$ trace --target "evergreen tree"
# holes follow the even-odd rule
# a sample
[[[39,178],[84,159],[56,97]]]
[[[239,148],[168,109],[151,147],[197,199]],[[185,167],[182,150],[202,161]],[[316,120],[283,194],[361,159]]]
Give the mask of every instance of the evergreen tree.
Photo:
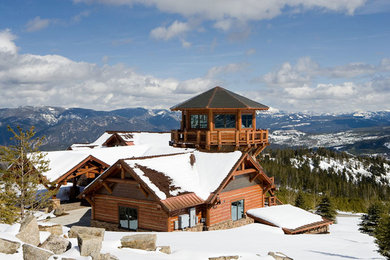
[[[299,192],[296,198],[295,202],[295,206],[301,208],[305,210],[308,210],[309,208],[307,204],[306,200],[302,192]]]
[[[362,215],[362,222],[358,225],[360,226],[359,230],[363,233],[366,233],[373,236],[375,228],[377,227],[381,217],[384,211],[384,209],[383,205],[378,202],[370,205],[368,209],[367,214]]]
[[[326,196],[322,198],[317,208],[316,214],[318,214],[327,219],[334,221],[336,220],[337,211],[335,210],[333,204],[328,196]]]
[[[46,192],[38,194],[38,190],[42,181],[42,173],[48,170],[48,161],[44,159],[45,155],[37,150],[42,142],[43,138],[34,138],[35,132],[33,127],[25,132],[18,126],[16,131],[9,127],[8,130],[12,132],[14,136],[10,139],[15,143],[7,147],[0,147],[0,161],[8,166],[0,170],[0,187],[3,187],[0,191],[1,210],[0,221],[2,222],[11,223],[15,221],[19,215],[22,220],[25,216],[25,209],[34,210],[43,207],[51,196],[53,192]]]
[[[376,239],[375,242],[378,246],[379,248],[378,252],[384,256],[389,260],[390,258],[390,215],[388,214],[387,214],[382,217],[377,226],[374,232],[374,235]]]

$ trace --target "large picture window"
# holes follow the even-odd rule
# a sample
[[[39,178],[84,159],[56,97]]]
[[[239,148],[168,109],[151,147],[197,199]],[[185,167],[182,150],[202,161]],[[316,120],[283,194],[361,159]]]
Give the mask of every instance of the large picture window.
[[[251,128],[253,127],[252,120],[252,114],[243,114],[241,117],[242,121],[241,119],[242,122],[242,126],[240,127],[245,128]]]
[[[119,223],[121,228],[123,228],[133,230],[137,230],[138,228],[138,218],[137,209],[133,208],[119,206]]]
[[[206,129],[208,126],[208,120],[207,115],[199,114],[195,114],[190,116],[190,124],[192,129]]]
[[[214,117],[215,128],[236,128],[236,115],[234,114],[215,114]]]
[[[241,219],[244,217],[244,200],[240,200],[238,201],[232,202],[231,207],[231,213],[232,219],[233,221]]]

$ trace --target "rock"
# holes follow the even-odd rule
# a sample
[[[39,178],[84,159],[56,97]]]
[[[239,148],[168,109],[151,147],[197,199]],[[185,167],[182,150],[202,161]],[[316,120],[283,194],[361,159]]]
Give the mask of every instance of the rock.
[[[45,231],[49,232],[54,235],[62,235],[63,233],[63,226],[58,224],[50,226],[45,226],[39,225],[39,231]]]
[[[220,256],[216,257],[209,257],[209,260],[228,260],[239,259],[239,256]]]
[[[268,255],[273,257],[274,259],[279,260],[293,260],[293,259],[280,252],[269,252]]]
[[[93,260],[98,260],[100,256],[100,252],[102,245],[103,237],[99,236],[95,236],[88,234],[78,234],[77,238],[78,242],[81,257],[82,256],[91,256]]]
[[[55,209],[53,214],[56,216],[61,216],[65,214],[65,212],[63,208],[61,207]]]
[[[51,234],[47,240],[40,246],[41,248],[49,250],[55,253],[56,254],[61,254],[65,252],[71,248],[71,243],[66,239],[62,237],[55,235]]]
[[[20,243],[19,242],[11,241],[6,239],[0,238],[0,253],[8,254],[12,254],[16,253],[18,248],[20,247]]]
[[[74,258],[63,258],[65,257],[61,258],[61,260],[77,260]]]
[[[23,244],[22,249],[23,247],[23,259],[26,260],[33,260],[31,259],[38,260],[46,260],[50,258],[53,254],[52,252],[27,244]]]
[[[143,249],[141,250],[155,251],[156,249],[156,242],[157,238],[156,234],[137,234],[135,235],[125,236],[121,238],[121,243],[122,247],[128,248]]]
[[[105,253],[107,254],[100,254],[99,260],[118,260],[120,259],[115,256],[109,253]]]
[[[77,238],[77,235],[80,234],[86,234],[94,236],[102,237],[103,239],[105,230],[106,229],[102,228],[89,227],[77,226],[72,226],[68,233],[69,238]]]
[[[21,224],[19,232],[16,236],[18,238],[22,241],[26,243],[33,244],[31,245],[37,246],[41,243],[40,242],[39,230],[36,218],[32,215],[30,215],[23,220]]]
[[[171,251],[170,246],[159,246],[158,249],[160,252],[167,254],[171,254]]]

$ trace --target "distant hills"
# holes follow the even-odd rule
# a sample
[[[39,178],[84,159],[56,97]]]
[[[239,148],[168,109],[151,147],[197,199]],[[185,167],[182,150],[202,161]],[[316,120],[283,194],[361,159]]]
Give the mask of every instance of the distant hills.
[[[63,149],[74,143],[92,142],[102,133],[107,130],[152,131],[167,131],[178,128],[180,124],[180,113],[162,109],[131,108],[108,111],[98,111],[90,109],[51,107],[46,106],[40,107],[24,106],[26,107],[0,109],[0,145],[7,145],[11,136],[7,129],[7,124],[14,128],[18,125],[26,129],[34,125],[38,136],[46,136],[46,142],[42,148],[46,150]],[[341,114],[332,114],[314,115],[303,113],[271,112],[260,112],[257,117],[257,128],[270,129],[271,146],[280,146],[297,147],[301,146],[314,147],[322,146],[355,153],[380,154],[390,156],[390,111]]]

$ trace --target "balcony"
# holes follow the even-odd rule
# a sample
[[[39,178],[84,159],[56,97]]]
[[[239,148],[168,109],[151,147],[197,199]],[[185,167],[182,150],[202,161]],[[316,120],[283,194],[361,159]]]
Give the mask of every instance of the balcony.
[[[268,130],[257,129],[255,130],[251,129],[245,130],[230,130],[216,130],[212,131],[206,130],[194,130],[190,131],[182,130],[171,130],[171,138],[170,145],[176,147],[189,147],[204,148],[208,150],[212,147],[217,147],[218,149],[224,146],[235,146],[236,148],[244,146],[249,147],[268,144]]]

